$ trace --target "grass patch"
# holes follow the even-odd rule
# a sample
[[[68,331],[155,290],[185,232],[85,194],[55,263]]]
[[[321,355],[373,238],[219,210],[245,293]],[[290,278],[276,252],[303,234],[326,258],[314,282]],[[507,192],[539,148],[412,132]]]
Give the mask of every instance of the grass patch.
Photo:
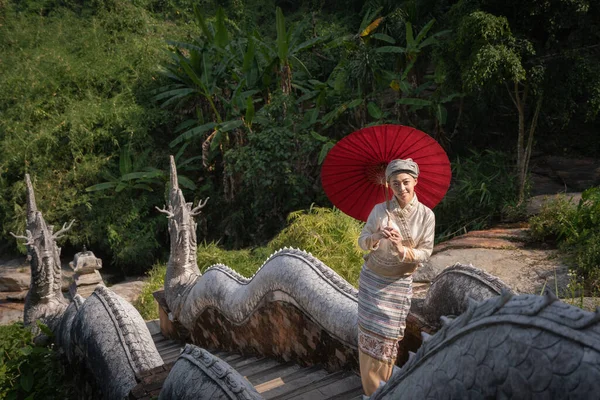
[[[144,284],[140,294],[133,304],[135,308],[139,311],[144,320],[150,320],[159,318],[158,309],[158,305],[153,297],[153,293],[163,288],[164,284],[164,279],[166,271],[166,264],[162,263],[158,263],[153,265],[151,269],[145,274],[148,278]]]

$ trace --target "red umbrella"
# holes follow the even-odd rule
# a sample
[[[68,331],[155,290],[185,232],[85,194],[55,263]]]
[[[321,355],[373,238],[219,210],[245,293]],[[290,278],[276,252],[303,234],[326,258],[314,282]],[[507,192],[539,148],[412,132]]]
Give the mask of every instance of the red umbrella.
[[[375,205],[385,201],[385,169],[390,160],[411,158],[419,165],[420,173],[415,190],[420,202],[431,208],[435,207],[447,192],[451,178],[450,162],[444,150],[433,138],[421,131],[410,127],[399,125],[379,125],[358,130],[340,140],[329,152],[323,164],[321,173],[322,183],[326,194],[332,203],[343,212],[361,221],[365,221]],[[387,192],[388,199],[393,195],[390,188]]]

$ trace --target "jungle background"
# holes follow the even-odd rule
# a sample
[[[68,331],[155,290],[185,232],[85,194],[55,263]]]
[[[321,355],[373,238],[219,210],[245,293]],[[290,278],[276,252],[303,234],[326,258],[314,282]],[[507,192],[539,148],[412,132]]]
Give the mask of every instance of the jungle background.
[[[250,277],[269,255],[282,246],[300,247],[315,254],[351,283],[356,284],[362,253],[355,243],[361,224],[333,208],[320,185],[320,166],[328,151],[341,138],[362,127],[386,123],[410,125],[431,134],[446,150],[452,163],[453,179],[446,198],[436,208],[436,242],[502,222],[526,221],[524,206],[532,188],[528,176],[532,157],[600,158],[599,124],[600,98],[600,2],[593,0],[347,0],[343,2],[320,0],[0,0],[0,257],[25,255],[25,247],[9,234],[25,232],[25,172],[32,176],[38,207],[51,225],[77,221],[60,244],[65,260],[85,246],[104,260],[103,274],[148,275],[147,283],[135,305],[146,319],[156,318],[157,310],[151,293],[162,286],[169,246],[166,217],[155,209],[166,204],[169,154],[175,155],[181,185],[189,202],[211,197],[198,223],[198,261],[202,271],[215,262],[224,263]],[[600,293],[600,187],[590,187],[577,205],[560,198],[528,221],[534,240],[554,242],[569,260],[573,281],[587,296]],[[0,398],[69,398],[73,393],[64,370],[52,348],[34,346],[32,333],[19,323],[0,327]]]
[[[62,243],[64,255],[73,254],[85,245],[104,260],[104,265],[125,275],[140,274],[168,256],[167,219],[154,208],[165,205],[169,154],[175,155],[181,184],[189,202],[211,197],[197,228],[202,250],[262,248],[287,226],[290,212],[331,206],[320,185],[320,166],[328,150],[339,140],[358,128],[387,122],[413,126],[430,134],[447,150],[453,166],[453,183],[444,201],[436,209],[437,241],[502,220],[518,220],[528,192],[527,173],[531,153],[599,157],[600,144],[596,136],[600,106],[600,3],[586,0],[467,0],[353,1],[236,0],[220,1],[154,0],[46,0],[24,1],[0,0],[0,253],[13,254],[26,251],[8,232],[24,232],[25,210],[24,173],[32,175],[39,209],[50,223],[77,222]]]

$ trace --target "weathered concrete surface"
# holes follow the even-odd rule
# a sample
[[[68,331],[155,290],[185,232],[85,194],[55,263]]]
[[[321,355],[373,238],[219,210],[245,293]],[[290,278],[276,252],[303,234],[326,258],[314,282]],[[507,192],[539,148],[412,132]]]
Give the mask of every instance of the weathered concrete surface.
[[[131,277],[121,282],[113,285],[108,288],[128,302],[133,304],[137,299],[141,293],[143,286],[146,281],[146,277]]]
[[[250,383],[227,363],[203,349],[187,343],[186,346],[175,363],[163,385],[159,399],[203,399],[226,400],[258,400],[263,398]]]
[[[73,278],[75,283],[78,287],[84,285],[95,285],[99,283],[103,282],[102,276],[96,269],[91,272],[82,274],[76,273]]]
[[[587,312],[560,302],[552,295],[541,296],[527,295],[516,296],[506,294],[478,303],[473,301],[464,313],[454,320],[445,320],[443,328],[433,336],[425,336],[423,345],[402,368],[394,371],[391,379],[371,396],[371,400],[412,399],[426,399],[507,398],[584,399],[595,398],[600,388],[600,331],[599,314]]]
[[[535,249],[527,248],[527,230],[523,228],[516,228],[504,229],[499,228],[486,231],[474,231],[438,245],[428,263],[416,272],[413,277],[415,282],[429,282],[446,268],[456,263],[471,264],[499,278],[511,287],[518,293],[539,294],[545,286],[554,291],[558,285],[558,293],[560,297],[567,295],[568,267],[561,261],[557,250]]]
[[[67,352],[71,349],[72,359],[71,363],[85,368],[86,373],[90,373],[105,400],[123,399],[137,383],[136,375],[159,366],[164,363],[141,316],[133,306],[110,290],[102,286],[98,286],[90,297],[83,302],[70,324],[64,326],[65,330],[56,333],[68,347]],[[94,398],[99,398],[97,392]]]

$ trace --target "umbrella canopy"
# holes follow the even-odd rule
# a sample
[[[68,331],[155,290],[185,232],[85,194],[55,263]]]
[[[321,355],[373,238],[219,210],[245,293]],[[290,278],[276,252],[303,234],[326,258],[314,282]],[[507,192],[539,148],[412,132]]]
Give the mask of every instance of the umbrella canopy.
[[[438,204],[447,192],[451,178],[450,162],[444,150],[432,137],[414,128],[400,125],[379,125],[358,130],[340,140],[329,152],[323,163],[321,174],[322,182],[326,194],[332,203],[343,212],[361,221],[366,221],[374,206],[392,196],[391,188],[386,190],[385,181],[385,168],[391,160],[411,158],[418,164],[420,172],[415,190],[420,202],[432,209]]]

